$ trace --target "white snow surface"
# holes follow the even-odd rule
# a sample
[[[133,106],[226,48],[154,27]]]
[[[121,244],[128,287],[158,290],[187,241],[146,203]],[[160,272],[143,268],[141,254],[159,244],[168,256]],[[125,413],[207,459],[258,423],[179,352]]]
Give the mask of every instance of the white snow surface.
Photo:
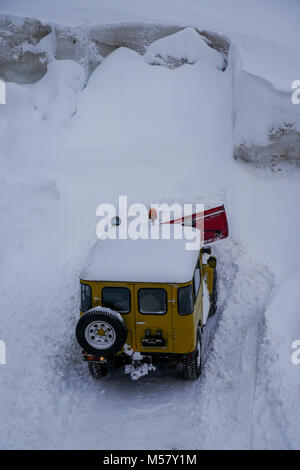
[[[89,311],[100,312],[98,313],[104,312],[108,312],[112,315],[117,318],[122,322],[123,322],[123,320],[122,315],[118,312],[109,308],[100,306],[102,307],[95,307],[89,310]]]
[[[233,102],[234,104],[234,117],[235,121],[234,138],[235,144],[267,144],[270,131],[278,129],[286,123],[293,123],[296,130],[300,131],[300,107],[292,103],[291,98],[291,93],[282,91],[275,90],[272,84],[268,80],[241,70],[236,73]]]
[[[198,132],[199,124],[207,136],[214,133],[214,117],[219,106],[220,95],[224,89],[224,78],[222,72],[216,69],[214,59],[207,57],[204,63],[200,61],[193,65],[186,64],[174,70],[158,67],[154,67],[145,62],[144,58],[137,53],[124,48],[119,48],[97,67],[91,76],[87,86],[79,96],[77,112],[70,124],[72,131],[67,142],[71,148],[98,148],[100,138],[101,146],[153,141],[157,139],[164,139],[185,138],[194,139]],[[204,87],[199,86],[199,82],[204,83],[212,83],[215,87],[214,95],[208,95]],[[214,143],[206,138],[198,151],[207,152],[208,141],[212,150]],[[164,159],[163,149],[157,156]],[[199,109],[205,107],[206,113],[199,113]],[[135,171],[134,165],[131,171]]]
[[[300,196],[299,175],[291,172],[278,178],[256,173],[238,165],[232,158],[234,123],[241,138],[262,140],[281,112],[272,107],[279,94],[287,91],[290,74],[289,67],[282,68],[280,77],[270,70],[281,47],[289,49],[286,57],[299,58],[298,4],[279,1],[249,2],[226,1],[196,2],[125,2],[71,2],[64,0],[59,10],[56,3],[11,1],[1,3],[3,12],[70,22],[135,20],[189,23],[227,33],[233,42],[229,66],[225,72],[218,71],[214,64],[187,64],[175,70],[152,66],[132,51],[121,49],[107,57],[86,83],[83,68],[73,61],[52,61],[44,78],[33,85],[7,84],[7,104],[0,106],[1,167],[0,188],[2,227],[0,237],[1,314],[0,339],[6,341],[7,365],[0,365],[0,448],[136,448],[172,449],[193,448],[269,448],[300,449],[299,382],[300,366],[293,365],[291,342],[300,338],[298,309],[299,303],[300,227],[299,212]],[[117,370],[99,384],[90,378],[74,336],[79,304],[79,276],[83,261],[95,241],[96,207],[102,202],[116,203],[119,194],[127,194],[131,202],[205,202],[209,207],[225,201],[229,218],[230,238],[216,243],[214,249],[218,259],[218,305],[220,321],[201,379],[194,383],[182,382],[180,372],[158,370],[133,384]],[[251,89],[251,105],[247,107],[248,123],[255,123],[258,109],[260,126],[246,126],[242,112],[245,107],[238,89],[238,73]],[[268,50],[274,52],[273,59],[255,61],[257,44],[243,58],[244,36],[250,49],[252,39],[268,41]],[[287,118],[297,112],[285,108]],[[265,96],[269,105],[264,107],[261,101]]]

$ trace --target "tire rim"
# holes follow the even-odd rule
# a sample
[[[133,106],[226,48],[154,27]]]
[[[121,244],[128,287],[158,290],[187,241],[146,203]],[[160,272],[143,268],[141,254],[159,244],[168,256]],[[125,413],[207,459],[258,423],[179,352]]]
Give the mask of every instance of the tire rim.
[[[197,367],[200,368],[201,364],[201,343],[198,337],[197,344]]]
[[[94,321],[87,326],[85,332],[85,338],[89,345],[96,349],[102,350],[110,348],[114,343],[116,339],[116,334],[114,328],[110,324],[103,321]]]

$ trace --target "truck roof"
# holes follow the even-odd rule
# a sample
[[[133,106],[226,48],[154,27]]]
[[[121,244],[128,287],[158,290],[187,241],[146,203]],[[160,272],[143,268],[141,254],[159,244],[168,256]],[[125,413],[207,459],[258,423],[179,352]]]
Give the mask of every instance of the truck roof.
[[[129,239],[112,239],[98,240],[89,253],[84,263],[81,275],[81,280],[94,281],[168,283],[182,283],[191,281],[194,271],[199,253],[199,249],[193,250],[186,250],[186,243],[190,241],[184,238],[179,240],[172,238],[167,240],[163,239],[139,239],[135,240]],[[185,229],[190,232],[190,236],[194,236],[195,229],[188,227]]]

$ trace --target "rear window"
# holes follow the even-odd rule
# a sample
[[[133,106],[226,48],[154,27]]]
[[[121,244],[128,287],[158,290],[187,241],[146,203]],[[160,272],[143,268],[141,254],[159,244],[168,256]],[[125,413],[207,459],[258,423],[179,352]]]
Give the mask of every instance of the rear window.
[[[189,286],[182,287],[178,289],[178,310],[179,314],[183,315],[187,315],[192,313],[193,311],[193,292],[192,285],[187,285]]]
[[[131,298],[130,289],[123,287],[104,287],[102,290],[102,306],[105,307],[110,308],[120,313],[126,314],[130,312],[131,308]]]
[[[167,312],[167,294],[165,290],[161,288],[141,288],[138,292],[138,304],[139,312],[143,314],[151,314],[162,315]]]

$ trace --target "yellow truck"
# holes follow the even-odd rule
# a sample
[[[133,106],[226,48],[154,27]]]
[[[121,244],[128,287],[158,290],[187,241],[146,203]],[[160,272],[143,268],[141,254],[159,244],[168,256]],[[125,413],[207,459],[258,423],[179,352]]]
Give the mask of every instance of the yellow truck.
[[[172,366],[182,364],[184,378],[194,380],[199,377],[213,329],[209,326],[213,321],[217,307],[217,282],[216,259],[211,253],[211,249],[208,245],[196,250],[187,250],[184,239],[160,240],[162,239],[114,240],[108,239],[98,241],[89,254],[83,268],[80,281],[81,291],[80,317],[76,329],[77,340],[82,349],[83,360],[87,361],[91,375],[96,378],[102,378],[107,374],[109,361],[113,358],[125,365],[125,370],[135,379],[154,369],[157,362],[166,361]],[[224,207],[218,214],[215,207],[215,217],[206,217],[204,228],[204,242],[224,238],[229,234]],[[197,231],[197,222],[193,225]]]

